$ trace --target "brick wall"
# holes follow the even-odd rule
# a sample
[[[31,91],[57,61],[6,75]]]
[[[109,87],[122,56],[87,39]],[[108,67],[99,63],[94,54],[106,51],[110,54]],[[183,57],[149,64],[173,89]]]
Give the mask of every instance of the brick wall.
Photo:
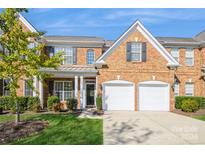
[[[148,80],[153,80],[153,76],[155,76],[155,80],[163,81],[169,83],[170,87],[173,85],[174,79],[174,71],[168,69],[166,65],[167,65],[167,61],[165,59],[148,41],[140,32],[136,31],[130,35],[127,39],[123,41],[105,61],[107,65],[107,66],[99,70],[99,87],[98,85],[99,89],[98,88],[99,93],[102,93],[102,88],[101,84],[106,81],[113,80],[117,80],[117,76],[121,76],[120,77],[121,80],[125,80],[136,83],[135,84],[135,109],[137,112],[138,108],[138,99],[137,97],[138,93],[137,89],[139,81],[140,82],[142,82]],[[126,57],[126,43],[132,41],[137,41],[135,40],[148,43],[147,44],[147,61],[145,62],[127,62]],[[172,89],[171,87],[170,90],[170,110],[173,110],[174,106],[174,94]]]
[[[194,51],[194,65],[192,66],[186,66],[185,61],[185,56],[186,48],[179,48],[179,59],[180,67],[177,69],[176,74],[176,75],[180,82],[179,90],[179,94],[181,95],[185,95],[185,84],[190,81],[194,83],[194,95],[197,96],[205,96],[204,93],[204,85],[205,83],[203,79],[201,79],[202,73],[201,69],[203,65],[204,61],[203,56],[205,53],[204,49],[202,50],[195,48]],[[171,52],[171,48],[167,48],[168,51]]]
[[[86,65],[87,63],[87,53],[88,49],[92,49],[94,51],[95,57],[95,61],[102,53],[102,48],[77,48],[77,65]]]

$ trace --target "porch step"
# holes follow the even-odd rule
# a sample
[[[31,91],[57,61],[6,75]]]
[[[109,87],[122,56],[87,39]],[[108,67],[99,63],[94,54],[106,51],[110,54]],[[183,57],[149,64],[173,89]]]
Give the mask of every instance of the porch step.
[[[86,105],[86,108],[89,109],[96,108],[96,106],[94,105]]]
[[[95,107],[93,108],[87,108],[84,110],[88,112],[92,112],[96,111],[96,108]]]

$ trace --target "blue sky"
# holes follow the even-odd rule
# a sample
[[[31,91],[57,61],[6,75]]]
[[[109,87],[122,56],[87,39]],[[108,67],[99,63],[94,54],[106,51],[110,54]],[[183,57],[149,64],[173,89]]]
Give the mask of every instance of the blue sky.
[[[48,32],[45,35],[61,35],[94,36],[100,36],[106,39],[115,40],[120,35],[138,18],[154,36],[166,36],[187,37],[191,37],[203,30],[205,30],[205,9],[51,9],[48,8],[44,9],[29,9],[29,13],[23,15],[39,30]]]

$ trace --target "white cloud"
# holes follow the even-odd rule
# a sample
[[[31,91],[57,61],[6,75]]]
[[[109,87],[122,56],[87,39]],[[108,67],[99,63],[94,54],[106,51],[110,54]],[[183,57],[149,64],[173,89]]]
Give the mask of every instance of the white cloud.
[[[192,10],[184,9],[179,9],[181,10],[175,9],[170,9],[164,10],[166,9],[161,10],[153,9],[131,9],[129,10],[113,11],[113,12],[104,17],[104,19],[111,20],[113,20],[123,18],[133,17],[138,18],[142,18],[142,19],[147,17],[151,19],[157,18],[159,18],[162,20],[194,20],[205,19],[204,12],[205,14],[205,10],[196,11],[198,10],[196,9]],[[149,21],[153,22],[151,20]]]

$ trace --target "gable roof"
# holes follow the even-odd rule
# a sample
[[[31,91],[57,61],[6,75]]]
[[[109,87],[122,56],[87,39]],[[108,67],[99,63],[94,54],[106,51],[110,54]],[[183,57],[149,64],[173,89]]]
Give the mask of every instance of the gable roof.
[[[179,64],[168,52],[158,41],[142,24],[138,19],[137,21],[132,24],[128,29],[128,30],[121,35],[111,46],[106,52],[105,52],[97,59],[96,64],[105,64],[105,61],[104,61],[114,50],[117,47],[121,44],[123,40],[127,38],[133,31],[134,30],[137,28],[138,31],[142,33],[142,34],[157,50],[168,62],[167,65],[170,66],[178,66]]]
[[[33,25],[24,17],[19,13],[18,16],[19,14],[19,20],[32,32],[37,32],[37,31]]]
[[[195,40],[200,41],[205,41],[205,30],[203,30],[203,31],[197,34],[194,38]]]

